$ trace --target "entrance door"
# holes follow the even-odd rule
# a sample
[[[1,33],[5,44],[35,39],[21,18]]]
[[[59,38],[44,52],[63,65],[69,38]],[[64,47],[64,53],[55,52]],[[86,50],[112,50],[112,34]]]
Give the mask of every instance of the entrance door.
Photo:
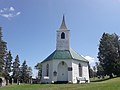
[[[58,66],[58,72],[57,81],[68,81],[68,69],[67,64],[63,61],[59,63]]]

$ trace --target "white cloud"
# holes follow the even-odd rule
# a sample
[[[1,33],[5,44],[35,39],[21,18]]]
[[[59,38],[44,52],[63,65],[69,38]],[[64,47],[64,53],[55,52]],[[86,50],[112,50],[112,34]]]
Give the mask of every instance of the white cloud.
[[[9,11],[14,11],[15,10],[12,6],[11,8],[10,6]]]
[[[14,17],[14,15],[10,13],[8,14],[0,14],[1,16],[6,18],[10,20],[10,18]]]
[[[0,13],[4,12],[2,11],[4,10],[0,10]]]
[[[88,56],[83,56],[84,58],[88,60],[90,65],[93,66],[94,66],[96,61],[94,57]]]
[[[3,11],[7,11],[8,9],[7,8],[3,8]]]
[[[21,13],[22,12],[17,12],[16,15],[20,15]]]
[[[19,12],[15,11],[15,8],[13,7],[8,7],[10,8],[6,8],[0,9],[0,16],[4,17],[5,18],[10,19],[21,14],[21,12]]]
[[[9,16],[9,14],[0,14],[2,16],[6,18],[10,17]]]

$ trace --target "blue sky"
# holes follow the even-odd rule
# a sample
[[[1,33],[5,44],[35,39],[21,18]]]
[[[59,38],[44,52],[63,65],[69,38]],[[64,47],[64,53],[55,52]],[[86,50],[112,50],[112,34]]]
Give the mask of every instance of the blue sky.
[[[70,43],[72,48],[74,49],[80,54],[84,56],[89,59],[92,65],[94,61],[97,61],[97,57],[99,41],[103,33],[103,32],[114,33],[120,35],[120,0],[0,0],[0,25],[3,29],[3,37],[6,42],[7,42],[8,50],[11,50],[14,59],[17,54],[19,54],[21,64],[25,59],[27,62],[27,64],[33,68],[39,62],[43,60],[56,49],[56,30],[58,30],[60,26],[62,20],[62,16],[64,13],[67,27],[70,31],[71,35],[71,39]]]

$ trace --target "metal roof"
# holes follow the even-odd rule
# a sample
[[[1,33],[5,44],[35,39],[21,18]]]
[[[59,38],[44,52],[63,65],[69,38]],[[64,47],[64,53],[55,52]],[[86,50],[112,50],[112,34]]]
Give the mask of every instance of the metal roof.
[[[77,53],[77,52],[72,49],[69,50],[56,50],[46,58],[43,62],[45,61],[54,60],[59,60],[63,59],[68,60],[73,59],[82,61],[87,62],[89,61],[87,60],[83,57]]]

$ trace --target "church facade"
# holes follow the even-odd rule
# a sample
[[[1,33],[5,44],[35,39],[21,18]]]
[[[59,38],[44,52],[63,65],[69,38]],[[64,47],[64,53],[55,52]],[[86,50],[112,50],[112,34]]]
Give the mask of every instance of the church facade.
[[[70,30],[68,30],[65,23],[65,19],[63,15],[62,25],[61,23],[61,25],[59,29],[60,30],[57,30],[56,46],[56,50],[51,54],[44,60],[41,62],[42,66],[42,77],[41,82],[44,83],[83,83],[88,82],[89,84],[89,75],[88,64],[89,62],[75,51],[71,48],[70,47]]]

